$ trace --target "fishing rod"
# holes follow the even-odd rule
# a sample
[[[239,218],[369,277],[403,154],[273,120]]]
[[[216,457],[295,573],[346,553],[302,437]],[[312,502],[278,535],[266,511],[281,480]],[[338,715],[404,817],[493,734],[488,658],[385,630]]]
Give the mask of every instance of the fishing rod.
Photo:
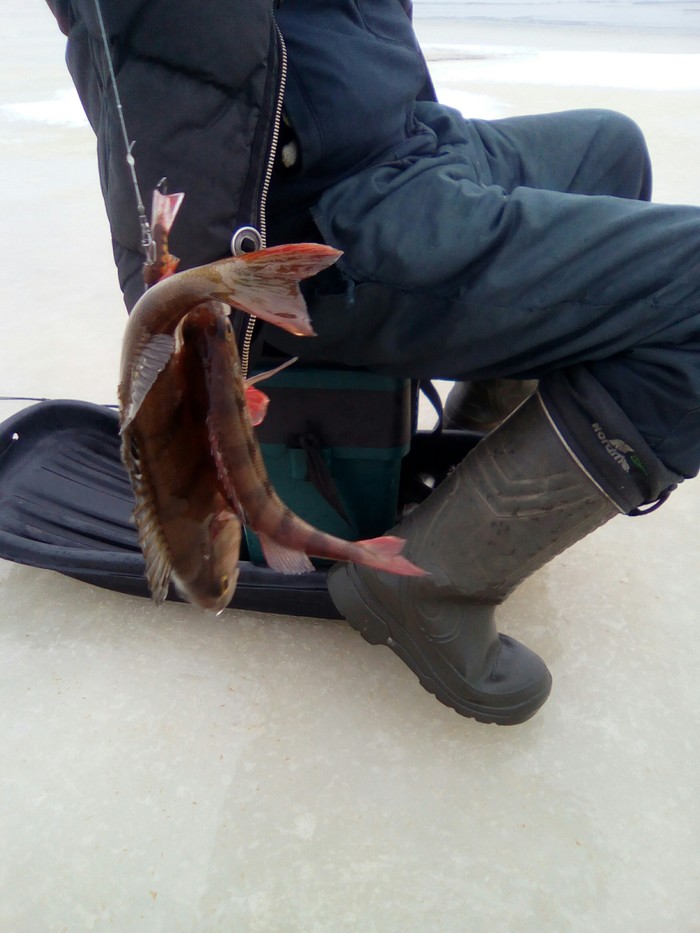
[[[99,0],[94,0],[95,8],[108,67],[109,75],[114,95],[117,113],[126,151],[126,160],[130,173],[136,199],[136,206],[141,232],[141,242],[147,262],[154,262],[156,257],[156,245],[152,235],[150,223],[143,203],[135,167],[135,159],[133,152],[135,141],[130,141],[126,126],[122,104],[113,64],[111,50]]]

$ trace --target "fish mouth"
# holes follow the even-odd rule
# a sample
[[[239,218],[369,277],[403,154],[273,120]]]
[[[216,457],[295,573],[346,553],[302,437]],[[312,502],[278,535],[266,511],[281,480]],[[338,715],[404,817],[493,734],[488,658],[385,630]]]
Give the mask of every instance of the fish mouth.
[[[210,580],[185,582],[173,572],[172,579],[178,591],[186,601],[208,614],[219,615],[228,607],[234,595],[239,575],[239,570],[236,566],[235,570],[222,574],[216,582]]]

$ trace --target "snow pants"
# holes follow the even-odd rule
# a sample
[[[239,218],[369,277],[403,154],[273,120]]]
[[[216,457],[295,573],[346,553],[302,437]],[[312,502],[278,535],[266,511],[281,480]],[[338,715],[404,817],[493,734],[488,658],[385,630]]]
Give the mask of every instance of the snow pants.
[[[609,406],[631,422],[655,456],[677,478],[694,476],[700,467],[700,207],[650,204],[651,176],[648,153],[640,130],[630,119],[609,111],[578,111],[494,121],[465,120],[457,112],[435,103],[421,103],[417,113],[426,130],[423,150],[402,159],[399,153],[327,190],[312,213],[325,241],[345,251],[341,266],[346,279],[342,289],[312,282],[307,296],[317,338],[301,339],[267,331],[267,340],[305,360],[356,366],[409,378],[536,378],[555,395],[565,386],[589,408]],[[577,415],[562,402],[562,418],[574,425]]]

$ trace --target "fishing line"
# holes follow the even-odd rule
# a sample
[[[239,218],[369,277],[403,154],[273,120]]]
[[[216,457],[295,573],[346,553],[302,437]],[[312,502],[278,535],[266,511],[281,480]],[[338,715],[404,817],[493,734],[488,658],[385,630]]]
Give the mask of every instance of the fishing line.
[[[13,402],[17,401],[40,402],[46,402],[54,400],[49,397],[33,397],[0,395],[0,402]],[[103,407],[114,409],[118,409],[119,405],[115,403],[96,403]]]
[[[109,42],[99,0],[93,0],[108,67],[109,75],[113,90],[118,117],[126,151],[126,160],[130,173],[135,194],[138,217],[141,230],[141,244],[144,250],[147,261],[152,262],[156,260],[156,245],[153,239],[149,220],[143,202],[135,169],[135,159],[132,153],[135,141],[130,142],[123,113],[123,109],[116,79]],[[45,402],[51,400],[44,397],[6,396],[0,396],[0,402]],[[112,404],[106,404],[102,407],[115,408],[119,406]]]
[[[94,0],[94,4],[108,66],[109,74],[114,94],[117,112],[126,151],[126,161],[129,168],[135,193],[137,210],[141,231],[141,244],[143,248],[148,262],[156,261],[156,247],[153,239],[150,225],[142,199],[135,169],[135,159],[132,153],[135,141],[129,141],[122,105],[113,65],[111,51],[99,0]]]
[[[0,396],[0,401],[30,401],[39,402],[48,401],[48,398],[33,397],[15,396]]]

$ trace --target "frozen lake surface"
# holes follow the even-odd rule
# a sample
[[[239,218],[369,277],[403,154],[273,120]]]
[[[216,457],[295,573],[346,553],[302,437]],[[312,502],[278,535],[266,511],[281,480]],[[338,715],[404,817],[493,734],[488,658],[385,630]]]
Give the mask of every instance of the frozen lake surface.
[[[466,0],[414,0],[414,14],[417,19],[433,17],[515,24],[520,23],[558,25],[588,28],[601,26],[614,29],[651,30],[655,32],[700,33],[700,2],[696,0],[550,0],[546,2],[530,2],[526,0],[489,0],[485,2],[470,2]]]
[[[528,580],[501,609],[500,626],[544,656],[554,674],[553,696],[533,721],[511,729],[480,726],[440,706],[388,649],[371,647],[341,623],[232,612],[212,620],[181,604],[160,608],[49,573],[0,561],[0,929],[12,933],[107,931],[159,933],[466,933],[697,933],[700,902],[699,800],[700,644],[698,637],[700,483],[682,487],[661,510],[641,520],[616,519]],[[59,35],[44,5],[6,0],[0,41],[1,305],[0,393],[114,401],[124,318],[97,178],[94,138],[75,105]],[[417,0],[418,22],[442,98],[479,115],[505,115],[578,106],[609,106],[631,114],[645,129],[656,166],[656,199],[700,204],[700,122],[696,34],[577,27],[513,25],[519,18],[639,12],[640,22],[664,15],[664,24],[696,17],[698,3],[461,4],[501,22],[422,18],[423,8],[460,8]],[[25,403],[0,402],[2,419]]]

